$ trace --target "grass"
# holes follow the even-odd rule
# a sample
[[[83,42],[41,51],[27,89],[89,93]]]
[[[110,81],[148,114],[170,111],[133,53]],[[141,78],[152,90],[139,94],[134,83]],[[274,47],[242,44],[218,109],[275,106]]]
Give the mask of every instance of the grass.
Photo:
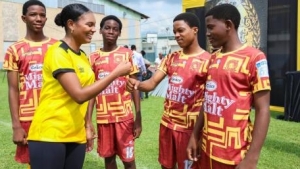
[[[271,112],[271,121],[267,138],[264,146],[262,150],[258,166],[258,169],[300,169],[300,139],[299,135],[300,131],[300,125],[299,123],[277,120],[276,116],[282,113]],[[143,130],[141,137],[136,142],[135,150],[136,160],[137,169],[158,169],[160,166],[157,160],[158,156],[158,131],[163,105],[163,98],[151,97],[142,102]],[[15,146],[12,142],[12,134],[7,93],[7,84],[6,79],[2,80],[4,73],[0,71],[0,98],[1,102],[0,107],[0,140],[1,144],[0,153],[1,156],[0,161],[0,169],[24,169],[27,167],[14,162]],[[95,150],[91,151],[93,152],[87,154],[85,160],[84,169],[104,168],[104,162],[102,158],[99,158]],[[122,163],[118,159],[118,167],[123,168]]]

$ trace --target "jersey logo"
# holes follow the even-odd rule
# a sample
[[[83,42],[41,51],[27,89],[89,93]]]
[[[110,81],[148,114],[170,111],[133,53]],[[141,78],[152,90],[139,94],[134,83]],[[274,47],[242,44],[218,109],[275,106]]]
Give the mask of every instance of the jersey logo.
[[[175,84],[181,84],[183,82],[183,78],[179,76],[175,76],[177,75],[173,76],[172,76],[170,81]]]
[[[194,71],[199,71],[201,69],[203,62],[203,61],[198,60],[194,59],[191,64],[191,65],[190,69]]]
[[[225,96],[219,95],[218,96],[217,92],[209,93],[210,92],[205,92],[204,95],[205,101],[203,105],[204,111],[209,114],[216,115],[220,117],[221,117],[223,116],[222,112],[227,109],[234,103],[235,103],[235,100],[233,100]]]
[[[102,79],[110,74],[110,72],[102,72],[98,73],[98,79]]]
[[[30,65],[29,70],[32,71],[41,71],[43,66],[43,64],[32,64],[34,65]]]
[[[108,64],[109,60],[108,57],[99,57],[95,59],[95,65]]]
[[[263,78],[264,77],[269,77],[268,70],[267,60],[266,59],[262,59],[264,60],[261,60],[257,62],[256,61],[256,66],[259,77]]]
[[[124,59],[124,54],[115,54],[114,57],[114,63],[118,64],[122,62],[124,60],[123,57]]]
[[[239,72],[243,62],[243,59],[236,58],[231,56],[229,56],[226,61],[223,68],[225,70],[238,73]]]
[[[228,56],[228,58],[227,58],[223,68],[225,70],[238,73],[239,72],[240,72],[243,62],[244,64],[244,59],[235,57],[233,56]]]
[[[79,67],[78,69],[80,73],[84,73],[84,68],[83,67]]]
[[[206,82],[206,90],[211,91],[213,91],[217,89],[217,85],[215,81],[210,80]]]
[[[229,61],[228,61],[224,68],[225,69],[229,71],[237,72],[236,67],[237,69],[238,63],[238,61],[236,60],[231,60]]]

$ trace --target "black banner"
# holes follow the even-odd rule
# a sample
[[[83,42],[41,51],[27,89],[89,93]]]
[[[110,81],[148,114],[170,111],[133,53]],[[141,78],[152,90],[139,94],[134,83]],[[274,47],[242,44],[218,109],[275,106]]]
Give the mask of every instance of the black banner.
[[[286,73],[285,88],[284,106],[285,108],[284,116],[284,120],[291,121],[300,122],[300,71],[294,71],[292,72],[288,72]]]

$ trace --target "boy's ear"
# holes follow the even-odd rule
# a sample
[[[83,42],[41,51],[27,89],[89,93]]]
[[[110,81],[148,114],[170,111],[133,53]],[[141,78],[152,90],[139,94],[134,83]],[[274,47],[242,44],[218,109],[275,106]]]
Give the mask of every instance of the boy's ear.
[[[195,35],[196,34],[198,33],[198,28],[196,27],[191,28],[193,29]]]
[[[227,30],[234,29],[235,28],[233,22],[230,20],[226,20],[225,23]]]
[[[24,15],[22,15],[21,18],[24,23],[26,23],[26,16]]]

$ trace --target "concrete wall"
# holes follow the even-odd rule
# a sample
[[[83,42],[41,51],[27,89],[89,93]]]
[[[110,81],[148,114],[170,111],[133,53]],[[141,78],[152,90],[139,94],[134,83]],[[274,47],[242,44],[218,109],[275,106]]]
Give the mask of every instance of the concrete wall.
[[[2,64],[4,59],[4,55],[6,51],[4,48],[5,44],[12,43],[24,37],[26,33],[26,26],[21,19],[22,11],[22,5],[24,4],[10,2],[0,1],[0,56],[0,69],[2,68]],[[138,50],[141,49],[141,43],[140,16],[138,19],[137,14],[133,14],[129,10],[128,13],[124,18],[117,15],[121,20],[123,25],[122,33],[118,40],[118,45],[129,45],[134,44],[137,46]],[[47,8],[47,21],[44,30],[45,35],[51,37],[58,39],[62,39],[65,34],[64,28],[56,26],[54,22],[54,19],[57,14],[61,12],[62,8]],[[86,44],[81,47],[88,55],[91,51],[92,53],[91,49],[97,49],[101,47],[103,42],[102,37],[99,33],[101,19],[106,15],[102,14],[95,14],[96,20],[96,25],[97,31],[94,35],[91,44]],[[105,10],[114,7],[108,6],[114,4],[112,3],[108,4],[105,4]],[[111,11],[123,11],[119,6],[117,9]]]

